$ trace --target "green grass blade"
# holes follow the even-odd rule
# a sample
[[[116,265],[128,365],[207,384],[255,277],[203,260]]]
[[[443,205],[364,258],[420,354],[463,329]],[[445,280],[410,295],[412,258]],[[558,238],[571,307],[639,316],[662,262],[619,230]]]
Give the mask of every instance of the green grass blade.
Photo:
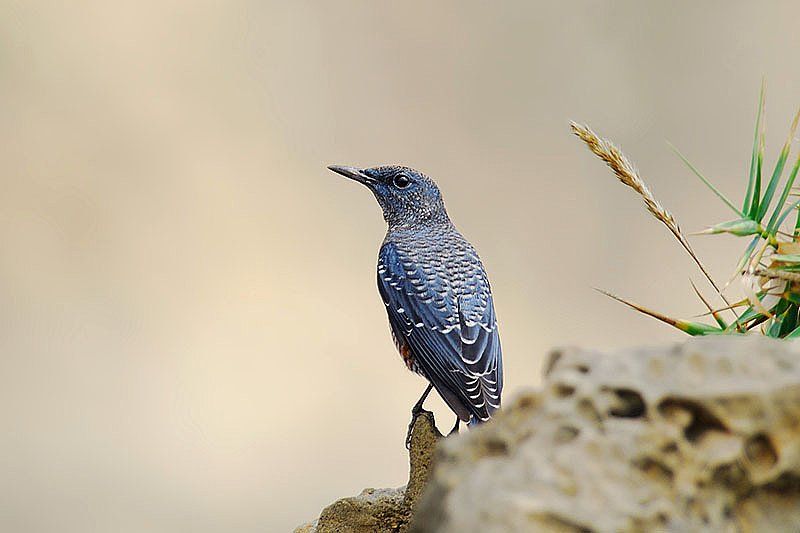
[[[672,149],[679,157],[707,187],[741,218],[745,218],[745,215],[720,191],[696,168],[691,164],[675,146],[670,143],[668,143]]]
[[[784,300],[779,300],[778,303],[769,311],[774,315],[769,325],[766,330],[765,335],[769,337],[780,338],[782,333],[785,335],[788,331],[783,331],[784,327],[784,322],[788,319],[788,315],[792,307],[789,303]]]
[[[797,200],[788,206],[780,217],[777,221],[771,233],[777,231],[777,230],[790,213],[800,205],[800,200]]]
[[[777,338],[780,336],[780,332],[782,325],[782,317],[774,317],[770,324],[767,327],[765,331],[765,336],[773,338]]]
[[[745,265],[751,260],[756,247],[760,240],[760,236],[756,236],[748,245],[745,250],[745,252],[740,259],[738,265],[737,263],[736,272],[741,272]]]
[[[792,339],[800,337],[800,326],[793,330],[784,337],[786,339]]]
[[[761,313],[756,310],[751,305],[740,315],[739,320],[740,323],[745,323],[757,317],[762,316]]]
[[[785,218],[784,214],[778,223],[777,220],[778,214],[785,204],[791,191],[800,166],[800,154],[798,154],[783,190],[781,197],[773,213],[767,226],[768,233],[771,233],[779,227]],[[798,112],[798,116],[800,116],[800,112]]]
[[[757,222],[748,218],[745,218],[717,224],[700,233],[705,234],[710,234],[729,233],[738,236],[748,236],[758,234],[760,235],[763,229]]]
[[[791,303],[783,299],[779,299],[777,303],[769,310],[773,315],[778,316],[784,314],[792,305]]]
[[[769,257],[770,259],[787,263],[800,263],[800,254],[774,254]]]
[[[798,323],[798,307],[795,305],[791,305],[786,312],[779,335],[782,339],[783,338],[796,328]]]
[[[674,327],[692,336],[698,336],[717,335],[724,334],[724,330],[703,323],[691,322],[681,320],[677,320]]]
[[[747,326],[749,330],[754,325],[762,322],[768,318],[757,309],[751,305],[739,316],[736,323],[729,326],[728,331],[732,331],[732,328],[738,324],[742,326],[746,325],[749,321],[755,321],[755,324],[751,324]],[[763,292],[759,292],[755,294],[760,302],[767,295]]]
[[[800,210],[798,210],[798,214],[796,219],[795,228],[793,235],[796,238],[800,237]]]
[[[732,326],[739,326],[735,328],[731,327],[724,333],[728,334],[745,331],[749,331],[755,327],[766,321],[769,318],[757,312],[754,316],[750,316],[747,320],[740,320]]]
[[[789,291],[785,291],[781,296],[781,298],[792,304],[796,305],[800,305],[800,294],[793,292]]]
[[[764,105],[764,82],[762,81],[756,120],[750,170],[749,175],[748,184],[744,201],[742,211],[746,213],[752,213],[752,208],[751,203],[754,196],[754,192],[758,154],[760,143],[760,128],[762,113]],[[758,192],[754,197],[758,197]]]
[[[752,217],[757,216],[757,213],[760,208],[760,202],[759,204],[763,164],[764,138],[764,134],[762,131],[761,143],[760,145],[757,163],[757,169],[756,182],[754,190],[754,195],[750,212],[748,214]]]
[[[760,315],[752,321],[747,325],[747,331],[749,331],[757,327],[766,322],[768,322],[769,318],[769,317],[762,315]]]
[[[716,334],[723,334],[726,330],[703,323],[692,322],[671,318],[659,313],[652,311],[634,303],[600,289],[595,289],[603,294],[640,312],[672,326],[692,336],[702,336]]]
[[[798,214],[796,219],[795,228],[793,235],[796,240],[800,235],[800,210],[798,210]]]
[[[765,146],[765,118],[762,112],[759,128],[759,143],[756,162],[756,175],[753,196],[750,209],[748,214],[751,218],[755,217],[760,206],[759,202],[761,197],[760,193],[762,177],[764,148]]]
[[[787,160],[791,149],[791,145],[800,119],[800,110],[793,119],[789,134],[783,146],[779,157],[759,206],[756,218],[759,223],[767,213]],[[777,212],[783,205],[779,205],[776,209]],[[786,193],[788,197],[788,189]]]
[[[797,219],[794,224],[794,236],[796,237],[800,237],[800,211],[798,211],[797,214]]]

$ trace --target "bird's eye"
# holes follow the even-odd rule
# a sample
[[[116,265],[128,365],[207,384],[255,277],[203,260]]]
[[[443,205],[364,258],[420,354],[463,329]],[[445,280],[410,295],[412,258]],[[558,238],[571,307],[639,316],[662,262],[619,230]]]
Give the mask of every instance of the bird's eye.
[[[404,174],[399,174],[394,177],[393,181],[395,186],[401,189],[406,188],[410,183],[410,179]]]

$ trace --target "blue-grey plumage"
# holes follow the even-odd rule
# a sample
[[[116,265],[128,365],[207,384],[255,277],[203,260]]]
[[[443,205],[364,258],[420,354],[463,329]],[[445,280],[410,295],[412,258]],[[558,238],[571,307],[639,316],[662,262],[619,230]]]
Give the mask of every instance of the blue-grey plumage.
[[[490,284],[477,252],[449,220],[439,189],[432,180],[420,172],[402,166],[385,166],[366,169],[332,166],[331,170],[364,184],[372,191],[382,208],[388,229],[378,256],[378,288],[386,308],[394,340],[409,369],[424,376],[461,420],[473,423],[487,420],[500,405],[503,380],[501,349]]]

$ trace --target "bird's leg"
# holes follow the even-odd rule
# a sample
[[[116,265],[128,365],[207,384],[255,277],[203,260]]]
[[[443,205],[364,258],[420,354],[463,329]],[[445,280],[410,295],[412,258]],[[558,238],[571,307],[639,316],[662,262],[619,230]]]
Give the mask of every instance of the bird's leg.
[[[456,421],[454,426],[448,434],[448,436],[455,434],[458,434],[459,430],[460,419],[457,415],[456,417]]]
[[[433,387],[433,385],[429,384],[419,399],[416,403],[412,408],[412,415],[417,415],[423,411],[423,404]]]
[[[423,404],[425,400],[431,391],[434,385],[429,384],[425,390],[422,395],[413,407],[411,412],[412,416],[409,424],[405,441],[406,448],[410,449],[412,430],[417,417],[423,410]]]

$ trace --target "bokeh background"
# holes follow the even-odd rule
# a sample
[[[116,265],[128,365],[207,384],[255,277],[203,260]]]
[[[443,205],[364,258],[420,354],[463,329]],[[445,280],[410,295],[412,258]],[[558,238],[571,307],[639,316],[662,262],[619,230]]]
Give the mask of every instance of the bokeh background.
[[[505,352],[507,394],[539,382],[542,361],[550,347],[571,344],[602,348],[680,340],[682,336],[593,292],[600,286],[679,317],[701,312],[688,280],[708,288],[674,240],[569,132],[569,119],[582,121],[619,143],[688,232],[730,217],[672,153],[665,141],[671,141],[733,197],[742,197],[759,87],[767,79],[768,162],[772,162],[800,99],[798,2],[614,2],[176,2],[58,2],[4,0],[0,4],[0,530],[11,532],[170,532],[285,531],[315,516],[329,502],[369,486],[402,486],[408,473],[403,440],[410,407],[425,384],[405,370],[393,348],[374,280],[375,258],[385,225],[369,192],[325,170],[327,164],[407,163],[438,179],[453,219],[480,251],[493,282]],[[697,237],[695,248],[721,282],[731,274],[742,243],[732,238]],[[440,402],[430,401],[445,429],[453,420]]]

